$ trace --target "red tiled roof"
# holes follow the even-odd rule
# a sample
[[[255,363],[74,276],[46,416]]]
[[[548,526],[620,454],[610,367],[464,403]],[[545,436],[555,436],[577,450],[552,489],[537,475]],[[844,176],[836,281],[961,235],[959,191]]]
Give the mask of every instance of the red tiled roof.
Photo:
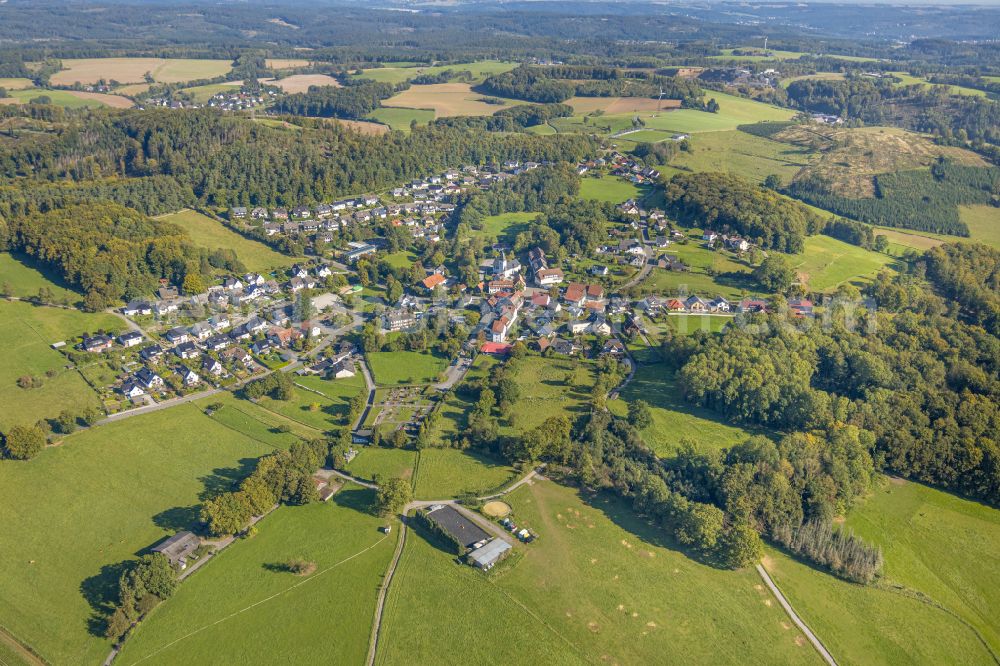
[[[500,355],[509,353],[513,345],[507,343],[485,342],[480,348],[481,353],[496,354]]]
[[[446,278],[440,274],[436,273],[429,276],[422,281],[423,286],[429,290],[445,282]]]

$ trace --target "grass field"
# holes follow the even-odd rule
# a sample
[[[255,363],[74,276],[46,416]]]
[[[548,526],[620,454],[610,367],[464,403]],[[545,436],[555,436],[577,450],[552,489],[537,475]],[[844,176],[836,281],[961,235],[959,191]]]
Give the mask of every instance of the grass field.
[[[655,268],[641,285],[643,293],[655,293],[663,295],[694,294],[704,297],[713,297],[720,295],[730,299],[738,299],[744,291],[756,291],[756,285],[749,277],[750,270],[748,266],[735,261],[728,255],[705,248],[700,241],[701,232],[697,229],[688,229],[687,233],[689,238],[687,242],[672,244],[666,254],[681,260],[691,270],[683,272]]]
[[[206,495],[229,489],[234,480],[243,476],[254,459],[272,449],[215,423],[193,405],[181,405],[168,410],[135,417],[71,436],[62,447],[47,450],[29,463],[0,461],[0,501],[6,509],[0,513],[0,561],[5,562],[6,574],[0,578],[0,623],[54,664],[97,664],[108,654],[109,642],[92,634],[89,625],[95,609],[116,585],[118,564],[177,530],[190,527],[196,520],[196,504]]]
[[[317,431],[316,435],[345,425],[343,419],[348,412],[348,404],[351,398],[361,392],[364,387],[364,378],[359,374],[353,377],[339,380],[327,380],[314,376],[295,377],[296,388],[294,396],[290,401],[276,400],[266,397],[258,400],[259,407],[282,416]]]
[[[426,124],[434,119],[435,116],[434,111],[429,110],[402,108],[389,108],[383,107],[374,110],[368,117],[371,120],[386,125],[395,130],[409,131],[411,122],[415,121],[420,125]]]
[[[227,92],[238,91],[243,82],[228,82],[191,87],[182,89],[181,91],[190,95],[196,103],[203,104],[216,94]]]
[[[784,629],[785,615],[761,588],[753,571],[732,572],[713,569],[688,558],[632,513],[627,504],[607,496],[583,497],[574,490],[547,481],[520,488],[505,499],[514,509],[513,520],[538,532],[539,540],[523,548],[524,557],[511,568],[491,578],[453,562],[453,558],[415,534],[409,539],[389,594],[384,628],[386,641],[378,663],[493,663],[497,646],[515,646],[518,660],[526,663],[569,664],[740,663],[819,663],[816,655],[793,629]],[[443,625],[453,629],[444,633],[434,629]]]
[[[898,250],[913,249],[921,252],[932,247],[935,247],[945,242],[953,241],[955,237],[951,237],[946,241],[944,236],[940,237],[929,233],[884,227],[875,227],[875,234],[880,235],[885,235],[890,243],[890,251],[894,248]]]
[[[49,98],[51,104],[73,109],[82,108],[97,108],[102,107],[127,108],[133,105],[132,101],[120,96],[107,94],[60,90],[45,90],[33,88],[9,91],[9,97],[0,99],[0,103],[11,104],[27,104],[33,99],[44,96]]]
[[[174,664],[191,661],[203,664],[362,663],[366,654],[377,589],[393,553],[396,535],[382,535],[376,528],[384,522],[367,511],[374,492],[348,485],[327,503],[280,508],[260,523],[256,537],[237,542],[182,585],[172,598],[153,612],[129,640],[120,657],[123,663]],[[303,578],[278,569],[292,557],[316,563],[317,572]],[[217,621],[266,598],[264,603],[221,622]],[[203,627],[208,627],[191,637],[189,633]],[[361,552],[355,559],[343,561]]]
[[[277,252],[260,242],[246,238],[226,227],[220,222],[193,210],[184,210],[177,213],[163,215],[159,219],[180,225],[188,234],[194,243],[211,250],[221,248],[232,249],[246,266],[248,270],[266,273],[277,267],[285,267],[294,262],[293,258]]]
[[[448,364],[448,359],[426,352],[402,351],[393,352],[376,352],[365,355],[377,384],[387,386],[402,384],[427,383],[436,381],[438,375],[444,371]]]
[[[387,263],[394,268],[405,269],[409,269],[410,267],[418,258],[415,254],[406,250],[401,250],[397,252],[388,254],[384,258]]]
[[[412,109],[431,109],[437,117],[490,115],[499,110],[520,103],[515,100],[506,100],[505,104],[492,104],[480,101],[485,95],[473,91],[468,83],[443,83],[445,84],[415,85],[382,102],[383,107],[400,107]]]
[[[384,67],[363,70],[362,74],[355,77],[396,84],[423,74],[437,74],[449,69],[455,72],[469,71],[476,82],[480,82],[490,75],[508,71],[516,67],[518,63],[493,61],[479,61],[471,63],[433,66],[387,66],[394,63],[389,63]],[[403,63],[407,65],[412,65],[412,63]]]
[[[470,235],[475,238],[479,238],[484,242],[492,242],[496,240],[503,240],[508,243],[512,243],[517,234],[527,229],[531,221],[538,217],[539,213],[535,212],[512,212],[484,217],[482,229],[472,229]]]
[[[114,80],[120,83],[143,83],[146,72],[150,74],[157,83],[179,83],[191,80],[205,79],[223,75],[231,70],[232,62],[228,60],[138,58],[104,58],[62,59],[63,70],[54,74],[50,79],[53,85],[69,85],[75,83],[88,84],[97,83],[101,78],[109,81]]]
[[[80,412],[87,408],[99,406],[98,397],[76,370],[66,370],[67,358],[49,346],[53,343],[66,340],[86,332],[94,332],[98,329],[119,330],[125,326],[116,316],[102,314],[89,314],[78,311],[31,305],[27,303],[0,300],[0,348],[4,360],[0,365],[0,431],[14,425],[30,425],[43,418],[54,418],[64,409]],[[22,389],[16,383],[18,377],[31,375],[41,379],[43,384],[40,388]]]
[[[789,183],[798,171],[809,164],[811,153],[808,148],[774,141],[735,130],[693,134],[688,141],[691,150],[679,152],[671,162],[673,166],[701,172],[716,171],[728,172],[760,183],[770,174],[777,174],[784,183]]]
[[[72,305],[81,302],[81,295],[67,286],[59,276],[46,269],[35,264],[30,257],[23,255],[16,256],[6,252],[0,252],[0,285],[5,285],[10,291],[10,295],[21,298],[36,296],[40,288],[45,287],[51,291],[56,302]]]
[[[960,219],[968,225],[972,240],[1000,248],[1000,208],[984,205],[975,205],[971,206],[959,206]]]
[[[795,269],[801,282],[807,284],[811,290],[822,291],[830,291],[842,284],[850,282],[858,284],[872,278],[893,261],[888,255],[871,251],[824,235],[814,235],[806,238],[803,254],[790,256],[790,263]]]
[[[416,464],[416,452],[412,450],[383,448],[379,447],[369,446],[360,448],[358,455],[347,465],[347,471],[359,479],[373,480],[375,476],[411,478]]]
[[[916,483],[893,478],[877,488],[871,497],[848,515],[847,525],[864,538],[881,546],[884,551],[886,576],[891,582],[922,593],[957,614],[980,632],[996,652],[1000,655],[1000,615],[995,611],[1000,605],[1000,510]]]
[[[685,401],[669,370],[663,364],[639,365],[633,380],[621,393],[620,405],[611,404],[612,409],[623,416],[626,412],[625,402],[644,400],[649,403],[653,420],[652,425],[642,431],[643,439],[658,455],[668,456],[674,453],[682,441],[689,440],[700,450],[715,450],[732,446],[745,440],[752,433],[741,428],[728,424],[712,411],[694,406]]]
[[[313,429],[300,426],[274,414],[246,400],[239,399],[230,393],[222,393],[196,402],[203,409],[211,405],[221,405],[220,409],[214,410],[210,417],[218,423],[259,443],[276,448],[286,448],[299,439],[312,439],[317,435]],[[277,428],[281,425],[289,425],[289,432],[283,432]]]
[[[582,178],[579,195],[581,198],[614,203],[621,203],[629,199],[638,199],[647,193],[647,189],[641,188],[627,181],[615,176],[605,176],[601,178],[587,177]]]
[[[518,473],[509,465],[502,461],[472,450],[442,449],[430,449],[421,450],[416,486],[416,497],[420,499],[443,499],[455,497],[467,492],[482,494],[488,491],[492,491],[514,479]]]
[[[265,59],[265,64],[268,69],[289,69],[309,66],[310,61],[305,59],[273,58]]]

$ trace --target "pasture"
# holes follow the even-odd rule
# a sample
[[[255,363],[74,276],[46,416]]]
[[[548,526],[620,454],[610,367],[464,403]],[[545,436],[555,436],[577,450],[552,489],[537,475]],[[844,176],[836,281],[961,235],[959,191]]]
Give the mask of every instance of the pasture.
[[[900,584],[912,590],[916,590],[958,615],[977,629],[996,652],[1000,654],[1000,616],[995,612],[1000,605],[1000,510],[917,483],[889,478],[873,491],[871,496],[848,514],[846,525],[861,536],[883,548],[885,560],[885,575],[890,584]]]
[[[968,225],[972,241],[984,243],[1000,249],[1000,208],[986,205],[972,205],[970,206],[959,206],[960,219]]]
[[[456,497],[466,493],[482,494],[493,491],[515,479],[520,474],[504,461],[474,450],[428,448],[420,451],[415,493],[416,498],[430,500]]]
[[[372,446],[359,447],[357,456],[345,467],[346,471],[357,478],[365,480],[374,480],[376,475],[383,477],[400,477],[408,479],[412,477],[416,464],[418,454],[414,450],[384,448]]]
[[[382,107],[375,110],[367,116],[369,120],[389,126],[392,130],[410,131],[411,123],[415,121],[418,125],[425,125],[434,119],[435,115],[434,111],[425,109],[393,108]]]
[[[229,229],[219,221],[193,210],[186,209],[179,212],[160,216],[158,218],[178,225],[185,230],[195,244],[210,250],[222,248],[234,250],[240,260],[251,271],[267,273],[276,268],[288,267],[293,262],[293,258],[277,252],[261,242],[247,238]]]
[[[594,200],[613,203],[621,203],[629,199],[639,199],[647,193],[648,189],[637,186],[616,176],[607,175],[599,178],[595,177],[583,177],[581,180],[579,196],[584,199]]]
[[[392,556],[396,535],[381,535],[376,528],[385,522],[366,511],[373,498],[373,491],[348,485],[327,503],[281,507],[258,524],[258,533],[251,539],[236,542],[181,585],[175,595],[155,610],[129,639],[120,657],[123,663],[174,664],[192,661],[205,664],[362,663],[366,654],[378,586]],[[282,570],[282,564],[296,557],[316,564],[316,572],[304,577]],[[264,602],[247,611],[228,617],[256,602]]]
[[[217,409],[213,410],[210,416],[216,422],[246,437],[262,444],[276,448],[286,448],[296,441],[312,439],[316,436],[315,430],[300,425],[260,407],[249,401],[237,398],[231,393],[226,392],[197,401],[198,406],[205,409],[210,405],[219,405]],[[284,432],[283,424],[289,426],[288,432]]]
[[[490,115],[501,109],[507,108],[520,102],[512,100],[505,100],[504,104],[493,104],[481,101],[485,95],[473,91],[468,83],[446,83],[442,84],[415,85],[381,102],[383,107],[398,107],[414,109],[432,110],[437,118],[455,116],[471,116]]]
[[[744,177],[752,181],[761,182],[770,174],[778,175],[787,184],[801,169],[809,164],[812,153],[807,147],[791,145],[756,136],[737,130],[693,134],[688,140],[689,150],[679,151],[671,162],[672,166],[700,172],[721,171]],[[637,135],[627,135],[632,139]]]
[[[408,539],[397,575],[389,591],[384,628],[386,641],[377,663],[399,663],[408,655],[408,663],[464,663],[490,660],[498,645],[517,645],[518,659],[528,663],[622,663],[818,663],[818,657],[793,629],[786,629],[787,617],[759,586],[760,581],[752,570],[734,572],[715,569],[691,559],[644,520],[637,518],[625,502],[604,494],[589,496],[547,480],[520,488],[504,499],[513,509],[512,519],[540,534],[538,541],[519,548],[524,557],[493,577],[454,563],[454,557],[426,542],[419,532]],[[433,630],[443,624],[454,629],[445,633]]]
[[[790,264],[795,268],[800,282],[807,284],[810,290],[821,291],[830,291],[845,283],[858,283],[872,278],[892,263],[892,259],[885,254],[875,252],[823,235],[814,235],[806,238],[804,253],[790,256]]]
[[[235,481],[248,473],[255,459],[273,449],[214,422],[191,404],[119,421],[70,436],[62,446],[48,449],[30,462],[0,461],[0,501],[6,509],[0,513],[0,561],[6,562],[6,574],[0,578],[0,623],[53,664],[101,663],[111,645],[96,633],[102,626],[96,615],[116,586],[119,573],[117,565],[178,530],[190,528],[196,520],[196,505],[205,497],[230,489]]]
[[[261,408],[316,431],[315,436],[345,425],[344,418],[348,412],[348,403],[352,397],[362,392],[364,385],[364,379],[360,373],[353,377],[336,380],[326,380],[316,376],[295,376],[294,381],[296,386],[293,398],[289,400],[277,400],[267,397],[258,400],[257,405]]]
[[[576,114],[585,115],[599,110],[607,115],[626,114],[642,114],[656,112],[658,108],[665,111],[677,105],[677,100],[665,99],[661,102],[655,98],[643,97],[572,97],[563,103],[572,106]]]
[[[27,89],[9,91],[9,97],[0,99],[0,103],[9,104],[26,104],[37,98],[48,98],[50,103],[54,105],[72,109],[85,108],[98,108],[103,106],[117,108],[128,108],[133,106],[133,101],[121,96],[99,93],[91,93],[80,91],[29,88]]]
[[[143,83],[148,72],[157,83],[181,83],[186,81],[211,78],[224,75],[232,69],[232,62],[228,60],[141,58],[102,58],[62,59],[64,69],[52,75],[50,79],[52,85],[93,84],[103,79],[109,82],[113,80],[119,83]]]
[[[37,264],[29,257],[25,255],[16,255],[6,252],[0,252],[0,285],[9,291],[8,295],[20,298],[36,296],[41,288],[46,288],[51,291],[55,302],[72,305],[81,302],[81,295],[64,283],[60,276],[55,274],[46,268]]]
[[[436,382],[439,375],[445,371],[449,360],[428,352],[404,351],[392,351],[388,352],[375,352],[365,355],[377,385],[390,386],[401,384],[416,384]]]
[[[297,74],[281,78],[273,79],[261,79],[262,84],[277,86],[286,93],[294,93],[307,92],[311,86],[323,86],[342,87],[338,80],[331,76],[323,74]]]
[[[0,431],[15,425],[30,425],[43,418],[55,418],[64,408],[78,413],[87,408],[100,406],[98,397],[75,369],[68,367],[69,362],[64,355],[50,347],[51,343],[69,340],[86,332],[95,332],[99,329],[118,331],[124,327],[123,322],[113,315],[84,313],[79,311],[0,300],[0,347],[4,360],[0,367]],[[41,380],[42,384],[39,388],[20,388],[16,382],[21,376],[32,376]]]
[[[726,423],[719,415],[707,409],[695,406],[685,401],[671,371],[660,363],[639,365],[632,381],[621,392],[621,400],[613,401],[610,407],[614,412],[624,416],[627,412],[627,401],[644,400],[649,403],[653,423],[641,432],[644,440],[658,455],[665,457],[674,454],[682,442],[691,441],[699,451],[713,451],[733,446],[743,441],[752,433],[740,427]],[[670,317],[670,319],[687,319],[683,317]]]
[[[5,77],[0,77],[0,88],[4,88],[8,91],[25,89],[34,87],[34,84],[32,80],[27,78]]]

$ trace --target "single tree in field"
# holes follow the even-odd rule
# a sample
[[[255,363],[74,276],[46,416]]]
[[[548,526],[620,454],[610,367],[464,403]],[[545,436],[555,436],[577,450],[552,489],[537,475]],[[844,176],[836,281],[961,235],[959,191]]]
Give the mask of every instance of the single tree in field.
[[[399,477],[384,479],[380,477],[375,480],[379,485],[376,496],[375,509],[380,515],[387,517],[400,513],[405,505],[412,500],[412,489],[409,482]]]
[[[36,426],[14,426],[6,434],[4,438],[4,449],[11,458],[22,460],[26,460],[36,456],[45,446],[45,434]]]

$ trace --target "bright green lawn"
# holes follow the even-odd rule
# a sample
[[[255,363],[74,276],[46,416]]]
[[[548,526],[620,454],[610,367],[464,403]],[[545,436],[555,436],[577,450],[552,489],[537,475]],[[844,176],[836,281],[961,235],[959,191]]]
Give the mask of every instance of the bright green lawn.
[[[80,294],[66,285],[58,275],[37,265],[31,258],[24,255],[15,256],[6,252],[0,252],[0,285],[10,288],[10,295],[21,298],[36,296],[40,288],[45,287],[51,291],[55,302],[70,304],[78,304],[81,300]]]
[[[744,291],[754,292],[758,286],[750,278],[750,268],[745,264],[736,261],[728,253],[707,249],[700,240],[701,230],[691,229],[686,232],[688,236],[687,242],[672,243],[665,254],[681,260],[690,269],[684,272],[654,268],[641,286],[643,292],[667,296],[695,294],[706,299],[721,295],[731,300],[738,300]]]
[[[815,235],[806,238],[804,253],[790,257],[790,262],[799,274],[800,278],[809,285],[810,290],[827,291],[847,282],[858,283],[874,277],[877,273],[892,262],[892,258],[884,254],[875,252],[823,235]]]
[[[865,587],[846,582],[790,558],[769,548],[764,564],[776,583],[802,618],[821,639],[837,661],[843,664],[896,664],[903,666],[914,664],[994,664],[971,630],[951,615],[913,598],[884,589]]]
[[[28,88],[20,90],[9,90],[9,98],[18,100],[23,103],[27,103],[33,99],[42,96],[48,96],[52,104],[72,109],[85,108],[96,108],[108,106],[98,99],[77,97],[68,91]]]
[[[670,371],[663,364],[639,365],[632,381],[621,393],[621,406],[611,405],[616,412],[625,413],[625,403],[637,400],[644,400],[650,404],[653,421],[651,426],[642,431],[643,439],[660,456],[670,456],[684,440],[689,440],[700,450],[715,450],[732,446],[745,440],[751,433],[739,427],[726,423],[710,410],[697,407],[685,401]]]
[[[223,82],[225,83],[211,84],[191,87],[180,90],[190,95],[196,103],[203,104],[216,94],[224,92],[237,92],[241,86],[241,82]]]
[[[512,242],[517,234],[527,229],[530,222],[539,216],[538,212],[512,212],[484,217],[482,224],[482,229],[472,229],[470,235],[475,238],[479,238],[484,242],[491,242],[501,239]]]
[[[387,386],[402,384],[429,383],[436,381],[439,374],[445,370],[448,364],[448,359],[437,356],[429,352],[401,351],[393,352],[374,352],[366,355],[368,363],[377,384]]]
[[[618,177],[609,175],[601,178],[589,177],[582,177],[579,194],[580,198],[613,203],[621,203],[629,199],[638,199],[645,194],[646,190]]]
[[[545,481],[523,487],[505,499],[513,506],[516,523],[535,529],[540,538],[531,545],[516,547],[525,554],[513,567],[492,578],[453,561],[453,557],[427,543],[418,532],[409,538],[389,594],[385,622],[385,647],[377,663],[450,664],[495,663],[497,651],[516,644],[518,661],[529,664],[819,663],[812,649],[794,644],[798,632],[782,629],[786,618],[776,603],[767,606],[768,594],[755,588],[759,581],[753,571],[731,572],[700,565],[667,543],[623,502],[606,496],[582,497],[573,489]],[[446,625],[451,631],[435,630]]]
[[[0,430],[15,425],[29,425],[43,418],[53,418],[65,409],[80,412],[89,407],[100,406],[97,396],[74,369],[65,369],[69,361],[59,352],[49,346],[55,342],[68,340],[85,332],[95,332],[100,328],[117,331],[124,326],[117,317],[105,314],[89,314],[74,310],[31,305],[25,302],[0,301],[0,350],[3,360],[0,364]],[[40,388],[22,389],[16,385],[17,378],[29,375],[39,378],[44,382]],[[53,377],[46,377],[48,370],[55,373]]]
[[[984,205],[976,205],[972,206],[959,206],[960,219],[967,224],[970,230],[972,241],[980,242],[1000,248],[1000,208]]]
[[[299,439],[313,439],[316,434],[314,430],[289,421],[246,400],[237,399],[232,393],[223,393],[198,401],[197,404],[204,409],[209,405],[222,404],[221,408],[212,412],[211,418],[222,425],[249,438],[269,446],[286,448]],[[289,425],[290,432],[282,432],[277,429],[281,425]]]
[[[267,397],[258,400],[259,407],[278,414],[312,429],[323,432],[345,425],[343,419],[347,415],[349,402],[352,397],[363,391],[365,385],[363,377],[360,373],[353,377],[339,380],[328,380],[312,376],[296,376],[294,380],[296,387],[294,395],[291,400],[277,400]]]
[[[421,125],[427,124],[435,118],[435,112],[431,110],[394,107],[382,107],[375,110],[367,116],[367,119],[385,124],[395,130],[409,131],[411,122],[415,120]]]
[[[448,499],[469,492],[479,495],[495,490],[513,479],[518,474],[511,466],[500,460],[472,450],[442,449],[424,449],[420,453],[416,487],[416,496],[421,499]]]
[[[383,448],[375,446],[359,447],[359,453],[347,466],[346,470],[355,477],[366,480],[373,480],[375,476],[411,478],[416,464],[416,452],[412,450]]]
[[[285,267],[294,262],[293,258],[279,253],[260,242],[246,238],[227,228],[220,222],[193,210],[184,210],[179,212],[162,216],[159,219],[177,224],[182,227],[196,244],[211,250],[222,248],[234,250],[239,258],[246,266],[247,270],[266,273],[277,267]]]
[[[1000,552],[1000,510],[916,483],[895,479],[883,483],[867,500],[848,515],[847,525],[861,536],[883,548],[885,560],[885,575],[892,582],[920,592],[956,613],[979,630],[1000,655]]]
[[[238,541],[183,584],[175,595],[151,614],[127,643],[120,657],[125,665],[141,660],[149,664],[197,663],[201,664],[362,663],[365,658],[378,587],[391,559],[397,533],[383,535],[377,529],[384,521],[366,511],[373,500],[373,491],[349,485],[327,502],[297,507],[281,507],[258,524],[258,534],[251,539]],[[295,557],[316,564],[316,572],[304,578],[275,568]],[[262,601],[258,606],[218,623],[222,618]],[[191,632],[206,628],[190,637]]]
[[[193,405],[181,405],[170,409],[127,419],[68,437],[62,447],[46,450],[31,462],[0,461],[0,535],[0,561],[5,562],[5,574],[0,579],[0,623],[54,664],[94,664],[102,662],[110,647],[106,640],[94,636],[87,627],[98,603],[107,598],[118,577],[113,567],[179,529],[189,528],[196,519],[196,507],[204,493],[228,490],[234,481],[248,473],[253,460],[272,449],[215,423]]]
[[[391,267],[402,269],[409,269],[418,258],[416,255],[411,252],[404,250],[402,250],[397,252],[385,255],[384,259]]]

